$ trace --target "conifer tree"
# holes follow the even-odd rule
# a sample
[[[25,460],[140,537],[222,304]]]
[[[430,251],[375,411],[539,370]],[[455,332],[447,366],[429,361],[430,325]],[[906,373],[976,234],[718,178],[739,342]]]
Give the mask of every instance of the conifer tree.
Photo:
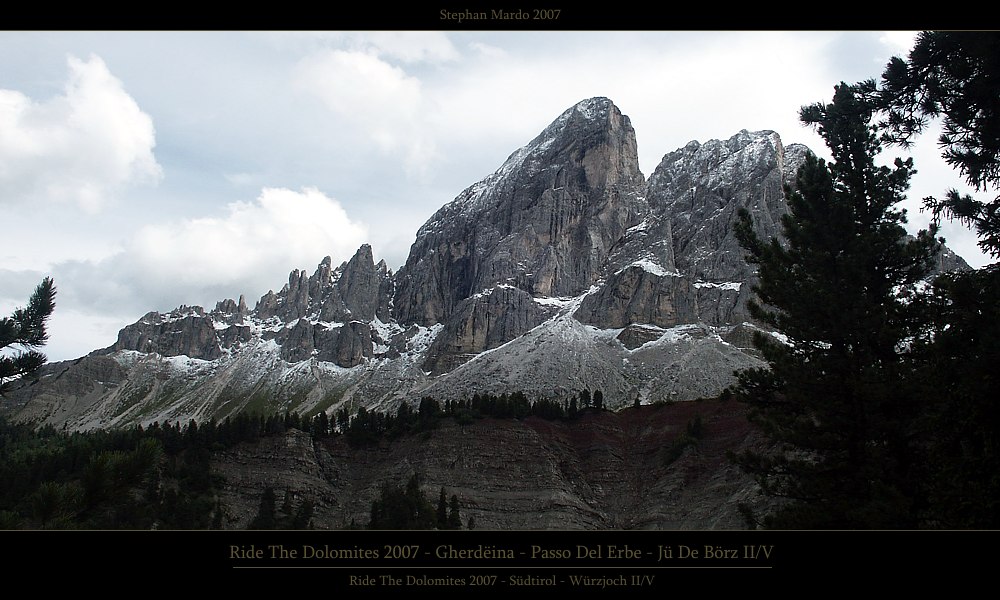
[[[998,381],[996,370],[1000,355],[1000,263],[979,269],[945,274],[935,279],[932,298],[926,304],[932,331],[914,349],[922,364],[914,379],[919,388],[928,433],[926,471],[929,525],[951,528],[997,528],[1000,524],[1000,405],[995,400]],[[977,191],[994,195],[992,200],[977,199],[952,189],[942,198],[924,198],[936,221],[941,218],[955,219],[977,230],[980,248],[995,259],[1000,257],[1000,171],[1000,32],[925,31],[920,34],[907,58],[893,58],[882,75],[881,88],[872,96],[878,100],[888,141],[907,147],[932,119],[941,119],[943,132],[938,141],[946,160],[962,174],[967,184]]]
[[[779,332],[774,336],[758,333],[754,341],[771,367],[741,372],[733,393],[750,407],[749,415],[775,443],[774,453],[744,453],[737,461],[758,479],[766,493],[789,500],[764,524],[781,527],[837,528],[914,527],[917,508],[914,406],[902,386],[908,376],[906,347],[919,333],[912,296],[916,283],[928,273],[937,242],[926,231],[915,239],[906,238],[904,213],[896,208],[908,186],[913,161],[896,160],[893,168],[875,166],[881,143],[871,123],[873,107],[863,90],[843,84],[837,86],[832,104],[803,107],[800,119],[817,127],[832,152],[833,164],[809,155],[799,171],[795,191],[786,190],[790,213],[782,219],[784,240],[761,241],[753,232],[748,212],[742,210],[736,232],[750,262],[758,264],[759,283],[753,287],[761,302],[749,306],[755,318]]]
[[[30,298],[26,308],[17,308],[10,317],[0,318],[0,351],[9,348],[13,350],[10,354],[0,354],[0,397],[4,394],[13,381],[32,374],[46,362],[46,356],[36,349],[42,346],[48,341],[47,322],[54,310],[56,289],[51,278],[46,277],[36,288]]]
[[[407,482],[405,489],[395,486],[386,485],[381,490],[379,499],[373,501],[368,529],[433,529],[437,524],[437,515],[433,506],[420,491],[420,477],[415,473]]]
[[[456,530],[461,529],[461,520],[459,503],[457,495],[452,495],[450,500],[447,521],[447,528]]]
[[[446,497],[446,489],[442,486],[440,490],[436,516],[437,516],[437,525],[438,529],[446,529],[448,524],[447,502]]]
[[[947,162],[958,169],[968,184],[977,191],[996,190],[1000,177],[1000,32],[926,31],[920,33],[906,60],[895,56],[883,72],[881,88],[875,95],[884,114],[885,140],[908,147],[933,118],[941,117],[943,132],[938,141]],[[952,189],[943,199],[927,198],[924,203],[938,217],[955,218],[976,229],[980,237],[980,247],[995,258],[1000,258],[1000,196],[986,203]]]
[[[270,529],[274,529],[277,523],[276,510],[276,499],[274,490],[271,486],[267,486],[263,492],[259,509],[257,514],[248,527],[248,529],[261,530]]]

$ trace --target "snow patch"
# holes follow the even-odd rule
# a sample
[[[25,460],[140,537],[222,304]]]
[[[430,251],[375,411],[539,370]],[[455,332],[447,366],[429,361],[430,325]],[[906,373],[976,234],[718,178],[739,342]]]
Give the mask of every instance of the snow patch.
[[[676,277],[682,277],[683,275],[677,271],[669,271],[665,269],[658,264],[648,259],[641,259],[633,262],[621,269],[615,272],[615,276],[630,268],[634,267],[638,267],[654,275],[661,277],[667,276]]]
[[[792,346],[793,345],[789,337],[781,333],[776,331],[771,331],[773,332],[768,332],[770,335],[782,343],[788,346]]]
[[[199,313],[196,307],[183,307],[181,308],[161,316],[160,323],[164,324],[171,323],[183,320],[189,317],[201,317],[204,315]]]
[[[603,98],[592,98],[580,102],[574,107],[578,113],[588,120],[592,120],[603,115],[607,106],[607,100]]]
[[[200,368],[213,363],[209,361],[201,359],[192,358],[186,355],[178,355],[176,356],[167,356],[161,357],[162,362],[166,363],[176,370],[183,371]]]
[[[676,344],[682,342],[689,342],[704,337],[705,326],[697,324],[685,324],[679,325],[669,328],[664,328],[649,324],[633,324],[655,332],[662,332],[658,338],[649,341],[633,349],[626,349],[627,353],[631,354],[657,346],[663,345]],[[620,332],[621,328],[616,331]]]
[[[723,290],[739,291],[743,283],[739,282],[730,282],[718,283],[699,281],[693,285],[697,288],[717,288]]]
[[[496,285],[482,290],[471,296],[473,298],[478,298],[491,295],[494,290],[499,289],[519,289],[515,286],[510,284],[498,284]]]
[[[407,351],[413,353],[424,353],[430,346],[438,335],[444,328],[443,323],[437,323],[429,327],[418,326],[418,332],[407,342]]]
[[[572,297],[534,297],[533,300],[538,304],[544,306],[552,306],[560,309],[569,307],[579,299]]]
[[[637,225],[631,227],[626,230],[626,236],[631,234],[646,231],[649,227],[649,222],[645,218],[642,222]]]

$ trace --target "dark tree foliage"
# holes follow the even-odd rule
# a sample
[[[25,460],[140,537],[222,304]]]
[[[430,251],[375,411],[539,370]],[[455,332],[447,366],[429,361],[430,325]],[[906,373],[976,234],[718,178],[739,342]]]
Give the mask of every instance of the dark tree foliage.
[[[704,429],[701,414],[696,414],[686,425],[685,432],[680,435],[669,444],[664,446],[663,455],[663,461],[664,465],[670,465],[681,457],[688,447],[697,447],[699,440],[703,437]]]
[[[430,431],[438,427],[442,420],[450,418],[463,425],[484,417],[521,419],[532,416],[550,420],[567,420],[567,409],[559,401],[542,398],[532,402],[521,390],[508,394],[496,396],[490,394],[476,394],[469,400],[447,400],[443,409],[438,401],[430,397],[422,397],[416,412],[409,403],[401,403],[394,415],[366,409],[362,406],[352,418],[344,408],[337,412],[337,426],[352,446],[374,445],[385,439],[392,440],[404,435]],[[570,409],[575,416],[576,398],[572,399]],[[603,394],[599,391],[594,395],[603,402]]]
[[[579,411],[578,405],[576,397],[572,397],[570,401],[566,412],[569,419],[574,419],[578,417]]]
[[[447,500],[445,488],[442,486],[440,490],[439,499],[437,507],[437,527],[440,529],[445,529],[448,523]]]
[[[212,451],[247,442],[252,442],[264,435],[265,417],[242,413],[217,424],[213,419],[200,424],[154,423],[147,428],[115,429],[66,434],[47,425],[37,430],[28,425],[10,423],[0,417],[0,528],[181,529],[222,528],[225,514],[217,490],[221,480],[211,469]],[[296,508],[288,503],[274,526],[285,528],[309,527],[314,505],[307,499]]]
[[[12,316],[0,319],[0,350],[11,349],[10,353],[0,354],[0,396],[6,392],[10,383],[21,378],[31,375],[47,361],[45,355],[36,349],[47,343],[48,337],[46,325],[55,307],[55,299],[56,289],[51,278],[46,277],[36,288],[30,298],[27,307],[15,309]]]
[[[37,431],[26,425],[11,424],[0,418],[0,497],[0,511],[17,517],[11,521],[13,526],[27,528],[93,529],[206,528],[211,524],[214,507],[218,504],[209,468],[208,451],[203,448],[184,447],[183,433],[172,426],[156,424],[147,430],[140,428],[67,434],[56,432],[50,426]],[[164,443],[168,438],[180,441],[169,453]]]
[[[946,528],[997,529],[1000,525],[1000,404],[996,400],[1000,379],[997,371],[1000,355],[1000,268],[994,266],[970,272],[946,274],[935,281],[933,298],[928,304],[934,335],[916,346],[915,352],[921,367],[914,378],[927,407],[923,411],[927,431],[932,432],[928,442],[927,460],[930,525]]]
[[[320,411],[314,418],[313,430],[314,432],[314,437],[323,438],[328,436],[330,432],[330,425],[329,418],[325,411]]]
[[[789,500],[765,524],[778,527],[837,528],[906,527],[915,526],[915,442],[914,405],[903,389],[908,374],[904,347],[919,333],[910,291],[928,272],[937,242],[926,232],[909,241],[903,228],[904,214],[895,208],[907,188],[913,162],[896,160],[893,168],[876,166],[874,160],[880,149],[879,137],[870,125],[874,106],[852,86],[837,85],[832,104],[803,107],[801,120],[818,128],[835,158],[832,164],[810,155],[798,173],[795,191],[785,190],[790,212],[782,221],[784,240],[762,241],[754,235],[748,212],[742,211],[736,232],[752,263],[758,264],[759,283],[753,289],[761,301],[750,306],[753,317],[779,331],[782,339],[758,333],[754,342],[771,367],[740,372],[734,394],[750,407],[749,415],[778,446],[771,454],[744,453],[738,462],[759,479],[765,492]]]
[[[894,57],[884,71],[878,97],[885,115],[886,140],[906,146],[935,118],[941,118],[943,129],[939,144],[948,163],[959,169],[968,184],[978,191],[996,187],[1000,177],[1000,32],[938,32],[921,32],[907,59]],[[980,237],[981,249],[1000,259],[1000,196],[989,202],[981,202],[951,189],[943,200],[927,198],[924,203],[939,217],[954,218],[975,227]]]
[[[927,482],[930,525],[945,527],[997,528],[1000,524],[1000,408],[995,400],[997,385],[996,367],[1000,351],[1000,268],[996,263],[983,269],[947,274],[935,280],[933,297],[927,304],[930,332],[914,348],[921,365],[915,379],[926,402],[926,430],[932,432],[927,445]],[[997,191],[1000,186],[1000,32],[921,32],[907,59],[893,58],[882,75],[881,89],[871,95],[879,100],[887,132],[884,139],[906,146],[923,130],[929,121],[941,118],[944,132],[938,141],[946,159],[976,191]],[[924,205],[932,211],[936,222],[941,217],[957,220],[976,229],[982,251],[1000,259],[1000,197],[983,202],[952,189],[941,199],[925,198]]]
[[[276,503],[276,498],[273,487],[268,486],[264,490],[262,495],[258,512],[248,526],[248,529],[255,530],[264,530],[273,529],[277,526]]]
[[[387,485],[382,488],[379,499],[372,503],[370,519],[367,529],[415,530],[420,529],[434,529],[437,525],[437,518],[435,509],[420,490],[420,479],[415,473],[406,484],[405,489],[398,486]]]
[[[462,524],[461,519],[459,501],[457,495],[452,495],[450,499],[446,528],[449,529],[457,530],[461,529]]]
[[[422,421],[428,421],[434,418],[440,414],[440,405],[433,397],[423,397],[420,402],[418,413]]]

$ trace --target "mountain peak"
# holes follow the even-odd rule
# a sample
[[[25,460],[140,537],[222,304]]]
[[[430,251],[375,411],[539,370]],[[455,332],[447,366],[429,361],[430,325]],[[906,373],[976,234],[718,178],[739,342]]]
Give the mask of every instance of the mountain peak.
[[[576,104],[569,110],[580,114],[588,119],[596,119],[607,114],[612,109],[618,111],[617,107],[608,97],[593,97],[588,99],[582,100]]]
[[[639,169],[634,129],[628,120],[608,98],[585,99],[566,110],[529,143],[512,154],[496,172],[466,190],[432,216],[420,230],[400,277],[396,304],[402,322],[431,325],[449,317],[462,301],[478,292],[499,285],[510,285],[530,295],[575,295],[589,288],[598,278],[611,247],[635,220],[639,191],[646,181]]]
[[[575,151],[581,144],[592,145],[606,143],[612,146],[621,146],[626,159],[637,154],[634,131],[629,120],[612,101],[604,97],[594,97],[579,102],[567,109],[530,142],[510,155],[494,176],[503,177],[519,169],[535,172],[554,163],[561,162],[566,153]],[[642,177],[638,170],[637,158],[624,164],[631,177]],[[611,153],[618,155],[617,148]]]

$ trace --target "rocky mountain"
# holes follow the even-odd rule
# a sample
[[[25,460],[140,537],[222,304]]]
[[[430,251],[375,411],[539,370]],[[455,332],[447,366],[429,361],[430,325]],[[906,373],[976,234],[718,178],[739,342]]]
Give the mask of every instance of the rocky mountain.
[[[361,406],[386,410],[429,394],[441,400],[520,390],[532,397],[567,399],[584,389],[601,390],[609,408],[713,396],[733,381],[734,370],[763,364],[749,347],[754,326],[746,310],[754,275],[734,237],[731,226],[740,207],[751,211],[759,236],[776,236],[785,205],[781,186],[791,181],[807,150],[801,145],[784,146],[776,132],[740,132],[728,139],[691,143],[665,156],[647,180],[638,168],[635,135],[628,118],[607,98],[590,98],[568,109],[496,171],[441,208],[419,230],[405,265],[395,275],[364,246],[348,261],[335,268],[327,256],[311,275],[295,269],[280,292],[267,292],[251,310],[244,299],[220,301],[213,310],[183,306],[164,315],[153,311],[122,330],[115,345],[74,361],[48,365],[39,382],[21,387],[7,407],[21,418],[81,429],[168,420],[223,418],[240,411],[352,411]]]

